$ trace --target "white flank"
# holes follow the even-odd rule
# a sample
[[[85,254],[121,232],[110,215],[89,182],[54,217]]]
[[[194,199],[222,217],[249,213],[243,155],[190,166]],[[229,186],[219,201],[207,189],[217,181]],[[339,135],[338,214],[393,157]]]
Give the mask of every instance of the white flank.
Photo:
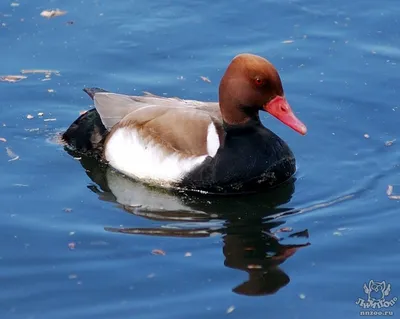
[[[105,157],[109,165],[122,173],[135,179],[146,180],[151,183],[164,184],[179,182],[184,176],[187,173],[203,162],[207,155],[197,157],[183,158],[174,153],[169,154],[153,141],[149,138],[145,141],[136,130],[129,128],[118,128],[112,135],[108,141],[105,151]]]
[[[214,157],[218,150],[220,146],[220,143],[218,133],[217,133],[215,125],[211,122],[208,127],[207,134],[207,150],[208,154],[212,157]]]

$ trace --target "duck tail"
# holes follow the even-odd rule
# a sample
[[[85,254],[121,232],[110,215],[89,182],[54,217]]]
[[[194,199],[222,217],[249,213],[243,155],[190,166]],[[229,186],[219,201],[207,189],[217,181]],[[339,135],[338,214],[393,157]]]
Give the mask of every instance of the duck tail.
[[[96,93],[105,92],[109,92],[101,88],[84,88],[83,91],[87,93],[93,101],[94,97],[94,96]]]
[[[98,157],[102,157],[103,144],[108,132],[102,122],[99,114],[95,108],[93,108],[78,117],[62,135],[62,139],[70,150],[73,151],[90,156],[91,155]],[[98,88],[85,88],[84,91],[93,99],[95,93],[102,92],[106,92],[108,91]]]

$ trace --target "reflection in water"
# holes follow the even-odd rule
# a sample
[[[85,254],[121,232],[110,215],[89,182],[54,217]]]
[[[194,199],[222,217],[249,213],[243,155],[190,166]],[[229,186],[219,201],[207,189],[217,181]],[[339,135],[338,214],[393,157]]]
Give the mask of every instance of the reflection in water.
[[[289,202],[294,191],[294,181],[289,182],[272,191],[244,196],[205,196],[182,193],[173,193],[156,188],[152,188],[126,178],[120,174],[90,158],[82,157],[80,162],[85,169],[87,174],[95,184],[87,186],[103,200],[114,203],[127,212],[147,219],[166,222],[163,227],[151,228],[121,228],[105,227],[106,231],[130,234],[137,234],[153,236],[196,237],[208,237],[216,235],[221,235],[223,239],[223,253],[225,257],[225,266],[244,271],[248,273],[248,280],[233,288],[234,293],[248,295],[260,295],[273,294],[290,282],[289,276],[278,266],[296,252],[299,248],[309,246],[308,242],[300,244],[282,244],[279,236],[292,230],[282,227],[284,221],[272,217],[291,214],[298,211],[293,209],[276,207]],[[308,231],[304,230],[286,237],[308,238]],[[279,231],[273,233],[272,229],[281,227]]]

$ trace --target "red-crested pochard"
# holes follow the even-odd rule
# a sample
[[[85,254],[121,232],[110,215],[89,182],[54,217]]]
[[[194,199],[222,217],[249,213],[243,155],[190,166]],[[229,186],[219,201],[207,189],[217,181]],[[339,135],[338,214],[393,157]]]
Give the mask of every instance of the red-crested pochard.
[[[175,98],[167,98],[149,94],[142,96],[133,96],[111,93],[98,88],[84,89],[94,101],[95,108],[81,115],[62,136],[67,145],[75,151],[97,156],[113,168],[129,177],[150,184],[167,188],[193,190],[214,193],[224,193],[253,191],[261,187],[273,187],[289,179],[296,171],[295,157],[287,144],[275,134],[263,126],[259,117],[259,111],[266,111],[300,134],[306,134],[307,128],[293,113],[285,97],[280,77],[274,66],[264,58],[250,54],[240,54],[232,60],[221,80],[219,88],[219,103],[211,103]]]

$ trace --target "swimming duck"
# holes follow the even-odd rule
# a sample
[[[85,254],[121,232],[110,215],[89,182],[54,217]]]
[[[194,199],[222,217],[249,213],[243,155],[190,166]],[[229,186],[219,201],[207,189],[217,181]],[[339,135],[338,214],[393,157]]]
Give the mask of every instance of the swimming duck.
[[[117,171],[129,177],[151,185],[172,189],[181,189],[212,193],[225,193],[255,191],[262,187],[273,187],[288,180],[296,171],[295,157],[287,144],[260,122],[259,111],[267,112],[300,134],[305,135],[307,131],[306,127],[294,114],[284,95],[284,91],[280,77],[275,67],[265,58],[251,54],[240,54],[233,58],[219,84],[219,102],[205,102],[162,97],[147,93],[142,96],[132,96],[113,93],[97,88],[87,88],[83,90],[93,99],[95,108],[81,115],[61,136],[67,147],[81,153],[96,156]]]

